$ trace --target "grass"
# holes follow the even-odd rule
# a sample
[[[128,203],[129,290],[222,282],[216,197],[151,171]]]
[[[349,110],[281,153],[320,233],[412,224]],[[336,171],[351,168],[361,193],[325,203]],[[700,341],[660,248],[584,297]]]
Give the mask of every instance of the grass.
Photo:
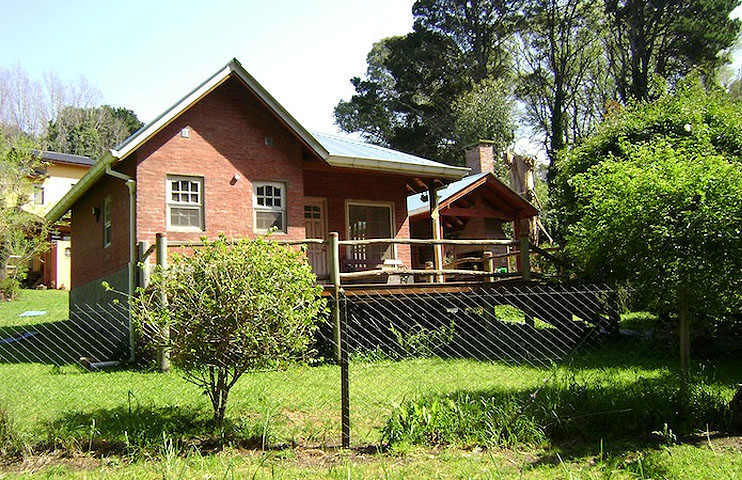
[[[715,444],[695,435],[700,423],[678,427],[671,411],[674,406],[690,406],[702,421],[732,396],[742,365],[742,359],[725,359],[696,372],[700,392],[690,399],[671,401],[677,395],[674,360],[657,356],[651,346],[636,339],[601,347],[556,368],[541,368],[467,359],[447,360],[432,358],[400,361],[352,362],[350,379],[352,440],[355,445],[380,445],[382,427],[400,405],[425,399],[460,398],[465,395],[482,418],[499,408],[521,407],[538,390],[537,400],[525,414],[551,419],[541,435],[512,442],[507,450],[481,440],[452,437],[432,447],[399,442],[389,451],[362,450],[340,451],[333,448],[339,442],[339,369],[335,366],[299,367],[283,372],[264,372],[247,375],[233,389],[227,414],[228,449],[216,454],[207,397],[177,375],[127,369],[88,373],[74,366],[37,363],[0,363],[0,406],[7,414],[10,428],[4,431],[16,450],[32,447],[37,453],[10,465],[11,473],[0,473],[0,478],[33,478],[41,473],[52,478],[584,478],[733,478],[742,475],[740,444]],[[0,319],[7,321],[9,308],[50,310],[62,295],[48,290],[36,296],[34,306],[0,305]],[[651,434],[665,423],[677,433],[690,433],[679,440],[693,443],[675,444],[670,435]],[[21,301],[30,302],[36,292],[25,291]]]
[[[23,289],[17,299],[10,302],[0,302],[0,327],[15,326],[61,321],[68,319],[68,292],[64,290],[37,290]],[[31,317],[20,317],[19,315],[28,310],[42,311],[46,311],[46,315]]]

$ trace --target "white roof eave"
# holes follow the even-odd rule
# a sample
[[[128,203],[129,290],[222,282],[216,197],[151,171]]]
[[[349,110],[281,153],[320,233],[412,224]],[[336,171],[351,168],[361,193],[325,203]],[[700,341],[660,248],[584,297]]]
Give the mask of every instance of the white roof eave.
[[[434,165],[412,164],[404,162],[397,162],[389,159],[369,158],[365,158],[330,154],[327,158],[327,162],[330,166],[372,170],[393,173],[400,173],[447,179],[459,179],[466,175],[470,169],[465,167],[456,167],[442,164]]]

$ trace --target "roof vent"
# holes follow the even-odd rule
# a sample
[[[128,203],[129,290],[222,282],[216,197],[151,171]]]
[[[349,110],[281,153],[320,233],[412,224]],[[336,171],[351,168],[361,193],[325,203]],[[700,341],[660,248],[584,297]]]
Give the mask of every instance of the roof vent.
[[[183,138],[190,138],[190,129],[186,127],[187,128],[183,128],[180,132],[180,136]]]

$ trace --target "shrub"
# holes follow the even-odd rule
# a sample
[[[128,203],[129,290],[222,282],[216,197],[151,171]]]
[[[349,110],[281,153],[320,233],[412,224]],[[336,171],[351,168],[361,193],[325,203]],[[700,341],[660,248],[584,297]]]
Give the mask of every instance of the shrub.
[[[222,235],[217,241],[209,242],[189,256],[174,256],[170,269],[155,272],[151,280],[151,289],[139,290],[135,298],[135,316],[144,332],[152,332],[156,342],[164,345],[170,353],[173,365],[179,368],[185,379],[203,389],[211,402],[217,427],[222,428],[229,391],[244,373],[266,368],[282,368],[292,361],[306,359],[318,318],[325,310],[324,301],[318,296],[322,288],[315,285],[315,277],[302,252],[260,238],[230,242]],[[161,305],[159,292],[165,292],[167,305]]]

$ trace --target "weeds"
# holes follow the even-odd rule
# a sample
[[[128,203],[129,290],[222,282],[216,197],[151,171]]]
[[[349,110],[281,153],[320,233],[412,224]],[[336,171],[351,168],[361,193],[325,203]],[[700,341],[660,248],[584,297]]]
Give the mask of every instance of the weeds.
[[[729,410],[720,389],[699,377],[685,386],[673,375],[655,379],[641,379],[627,384],[609,377],[597,378],[568,374],[558,376],[534,398],[527,391],[512,393],[502,391],[460,392],[443,396],[425,396],[397,405],[383,427],[383,439],[390,444],[404,443],[433,445],[494,446],[537,445],[547,440],[555,442],[657,434],[669,445],[675,444],[679,435],[687,435],[710,426],[723,431],[729,424]]]

